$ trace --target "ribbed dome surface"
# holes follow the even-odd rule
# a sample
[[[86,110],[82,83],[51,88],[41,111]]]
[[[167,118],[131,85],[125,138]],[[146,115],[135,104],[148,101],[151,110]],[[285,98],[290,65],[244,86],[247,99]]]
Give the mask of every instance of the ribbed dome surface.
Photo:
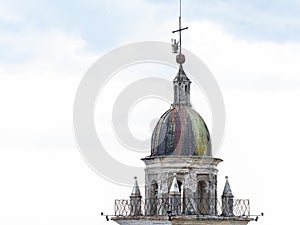
[[[171,155],[176,156],[212,156],[211,152],[211,148],[210,137],[208,129],[204,121],[198,113],[189,106],[185,106],[183,107],[175,107],[165,112],[159,120],[156,126],[152,135],[151,148],[151,156],[167,156]]]

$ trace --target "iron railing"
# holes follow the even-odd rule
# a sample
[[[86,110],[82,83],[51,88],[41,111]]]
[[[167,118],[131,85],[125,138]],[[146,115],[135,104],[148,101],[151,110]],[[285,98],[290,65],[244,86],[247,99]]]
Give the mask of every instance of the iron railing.
[[[182,198],[184,199],[156,198],[154,199],[147,199],[143,200],[139,199],[121,200],[115,200],[115,216],[166,216],[170,212],[174,215],[207,215],[214,216],[237,217],[250,217],[250,203],[248,199],[232,199],[228,202],[224,202],[224,199]]]

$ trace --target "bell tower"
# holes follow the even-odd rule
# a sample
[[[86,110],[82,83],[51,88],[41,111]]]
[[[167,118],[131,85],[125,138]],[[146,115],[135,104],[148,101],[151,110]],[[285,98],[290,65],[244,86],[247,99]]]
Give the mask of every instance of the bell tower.
[[[174,95],[174,101],[170,109],[163,114],[156,125],[153,132],[151,142],[151,155],[142,159],[146,165],[145,172],[145,195],[143,199],[141,196],[136,178],[135,178],[133,190],[130,196],[130,200],[115,200],[115,215],[112,219],[119,224],[130,225],[172,224],[207,225],[205,224],[218,225],[228,224],[235,225],[245,225],[253,219],[250,217],[249,200],[238,199],[234,199],[229,182],[227,177],[222,197],[218,199],[217,188],[218,182],[217,177],[218,171],[217,166],[223,160],[213,157],[211,149],[211,141],[209,131],[203,119],[198,112],[193,109],[190,100],[190,92],[191,82],[183,68],[185,57],[182,53],[182,31],[188,29],[181,26],[181,0],[180,5],[179,29],[172,32],[179,33],[179,42],[172,40],[173,53],[177,53],[176,60],[179,65],[179,69],[173,81]]]

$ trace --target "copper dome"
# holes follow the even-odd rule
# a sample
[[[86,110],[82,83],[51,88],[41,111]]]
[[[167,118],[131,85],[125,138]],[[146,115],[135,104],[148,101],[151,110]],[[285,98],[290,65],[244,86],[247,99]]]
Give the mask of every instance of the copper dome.
[[[208,156],[208,157],[212,156],[211,149],[210,136],[209,131],[204,121],[200,115],[194,110],[189,106],[184,106],[180,107],[174,107],[164,113],[159,120],[154,130],[152,135],[151,146],[151,156]]]

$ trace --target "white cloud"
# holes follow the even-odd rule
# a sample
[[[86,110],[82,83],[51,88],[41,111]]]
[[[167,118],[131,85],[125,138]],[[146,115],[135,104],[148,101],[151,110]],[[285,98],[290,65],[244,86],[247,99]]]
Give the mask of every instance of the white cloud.
[[[1,63],[0,68],[1,79],[0,86],[0,97],[2,105],[1,119],[1,127],[0,132],[3,139],[1,146],[38,146],[42,147],[67,146],[73,145],[72,122],[72,108],[77,86],[82,76],[91,63],[95,62],[96,56],[84,51],[84,41],[80,38],[58,31],[51,31],[45,32],[29,30],[21,32],[17,37],[10,33],[6,33],[0,37],[0,45],[5,45],[17,54],[23,52],[25,57],[18,62],[10,63]],[[19,140],[16,142],[12,140]]]
[[[10,3],[6,1],[1,1],[0,16],[0,23],[2,22],[6,22],[16,23],[21,22],[23,21],[23,17],[18,13],[16,11],[12,6],[11,1]]]
[[[65,33],[59,30],[50,30],[42,31],[29,29],[25,29],[17,33],[13,32],[1,32],[0,41],[0,45],[6,48],[8,53],[17,59],[16,63],[13,59],[12,62],[7,60],[0,65],[1,75],[17,75],[28,76],[47,77],[58,78],[64,76],[77,76],[82,74],[88,67],[91,61],[95,60],[96,56],[85,51],[85,43],[83,39],[77,36]],[[5,61],[5,54],[4,56],[3,55]]]

